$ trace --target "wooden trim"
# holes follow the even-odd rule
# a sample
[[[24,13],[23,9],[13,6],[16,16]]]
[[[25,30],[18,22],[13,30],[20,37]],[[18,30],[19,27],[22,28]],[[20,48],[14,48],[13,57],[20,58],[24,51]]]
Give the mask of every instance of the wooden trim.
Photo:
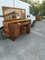
[[[3,9],[7,8],[6,9],[8,8],[13,9],[17,9],[24,10],[26,9],[20,8],[10,7],[2,6],[2,10]]]

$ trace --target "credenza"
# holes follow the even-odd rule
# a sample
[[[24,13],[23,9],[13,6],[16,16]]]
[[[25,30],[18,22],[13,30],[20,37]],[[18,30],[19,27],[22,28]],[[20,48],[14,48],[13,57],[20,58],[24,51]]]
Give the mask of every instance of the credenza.
[[[31,20],[23,19],[24,20],[20,20],[14,21],[16,20],[10,21],[5,21],[3,22],[4,30],[3,28],[4,32],[4,35],[8,37],[12,40],[14,41],[17,36],[18,38],[18,36],[30,33],[31,29]]]
[[[19,36],[30,33],[31,29],[31,20],[27,19],[26,20],[26,15],[25,11],[26,13],[25,9],[18,8],[8,7],[2,7],[3,9],[4,20],[3,23],[4,29],[3,27],[4,35],[8,37],[14,41],[16,37],[17,38]]]

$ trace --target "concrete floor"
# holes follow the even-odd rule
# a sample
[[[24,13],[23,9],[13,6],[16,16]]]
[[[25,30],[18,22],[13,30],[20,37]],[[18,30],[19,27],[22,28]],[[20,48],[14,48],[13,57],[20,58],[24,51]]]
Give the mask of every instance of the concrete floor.
[[[4,37],[2,39],[1,33],[0,35],[0,60],[45,60],[45,21],[38,21],[40,22],[36,22],[35,27],[34,26],[31,30],[31,33],[20,37],[15,40],[17,41],[14,41],[14,42],[9,39]],[[0,31],[1,32],[1,29]]]

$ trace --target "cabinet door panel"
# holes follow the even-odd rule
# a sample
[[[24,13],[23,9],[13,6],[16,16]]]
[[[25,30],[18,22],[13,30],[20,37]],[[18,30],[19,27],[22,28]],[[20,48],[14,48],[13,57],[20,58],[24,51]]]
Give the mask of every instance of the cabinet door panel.
[[[9,30],[10,36],[15,36],[16,37],[20,35],[20,29],[18,24],[16,24],[10,23],[9,26]]]

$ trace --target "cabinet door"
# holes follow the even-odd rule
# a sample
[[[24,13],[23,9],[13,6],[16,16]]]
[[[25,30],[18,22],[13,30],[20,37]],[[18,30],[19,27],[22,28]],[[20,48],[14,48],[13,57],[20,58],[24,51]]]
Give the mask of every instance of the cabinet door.
[[[21,25],[21,35],[24,34],[28,33],[27,32],[27,26],[23,25],[22,27]]]
[[[20,29],[19,25],[14,23],[10,23],[9,26],[9,33],[11,37],[16,37],[20,35]]]
[[[19,36],[20,34],[20,28],[19,24],[14,24],[14,33],[15,37]]]

